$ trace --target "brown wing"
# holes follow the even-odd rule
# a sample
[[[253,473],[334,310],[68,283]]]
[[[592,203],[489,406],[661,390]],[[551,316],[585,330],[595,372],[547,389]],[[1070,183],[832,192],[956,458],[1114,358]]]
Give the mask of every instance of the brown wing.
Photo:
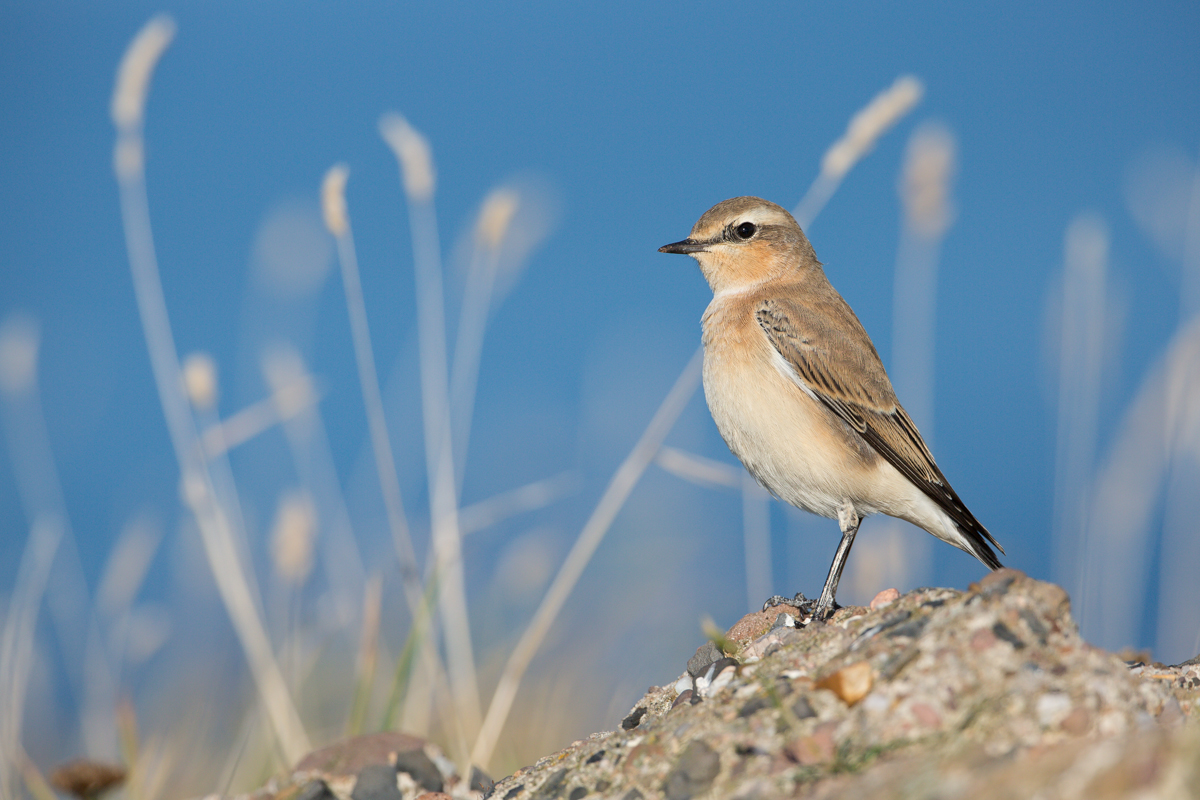
[[[771,299],[761,302],[755,314],[768,339],[809,391],[864,439],[877,452],[949,515],[974,547],[973,554],[993,570],[1002,566],[987,542],[1005,551],[965,506],[938,467],[913,422],[899,404],[876,351],[853,312],[835,292],[805,308],[787,300]]]

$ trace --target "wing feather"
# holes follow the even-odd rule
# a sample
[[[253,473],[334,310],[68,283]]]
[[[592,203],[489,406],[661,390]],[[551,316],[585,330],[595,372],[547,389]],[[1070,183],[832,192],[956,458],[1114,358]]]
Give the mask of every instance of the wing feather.
[[[914,423],[898,402],[879,357],[864,330],[845,302],[836,295],[808,309],[778,298],[760,302],[755,316],[773,346],[809,392],[855,431],[878,453],[948,514],[975,548],[973,554],[994,570],[1002,565],[987,543],[1005,551],[969,511],[936,464]]]

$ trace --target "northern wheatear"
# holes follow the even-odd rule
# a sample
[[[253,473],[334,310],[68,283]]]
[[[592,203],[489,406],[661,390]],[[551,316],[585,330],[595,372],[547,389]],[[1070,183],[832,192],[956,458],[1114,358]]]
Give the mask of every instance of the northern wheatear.
[[[687,239],[660,247],[659,252],[686,254],[695,258],[715,295],[702,317],[704,356],[703,381],[708,407],[724,440],[758,482],[775,496],[811,513],[837,519],[843,534],[813,616],[821,620],[834,610],[837,585],[862,518],[879,512],[908,521],[972,555],[994,570],[1002,566],[988,543],[1004,550],[965,506],[937,466],[915,425],[900,405],[875,348],[855,314],[829,282],[805,234],[786,209],[757,197],[739,197],[717,204],[698,220]]]

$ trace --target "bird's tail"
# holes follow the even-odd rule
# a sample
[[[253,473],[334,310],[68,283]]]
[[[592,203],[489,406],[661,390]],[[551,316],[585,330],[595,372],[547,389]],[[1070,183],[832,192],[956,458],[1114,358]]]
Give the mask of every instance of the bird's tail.
[[[999,544],[984,527],[976,522],[972,529],[967,529],[955,520],[955,527],[961,538],[961,542],[958,546],[975,557],[992,570],[1002,569],[1003,565],[992,548],[993,544],[1003,552],[1003,548]]]

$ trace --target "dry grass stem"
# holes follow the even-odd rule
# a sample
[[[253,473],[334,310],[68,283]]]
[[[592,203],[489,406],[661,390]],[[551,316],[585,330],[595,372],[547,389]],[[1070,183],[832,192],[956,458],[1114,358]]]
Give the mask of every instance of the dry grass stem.
[[[223,421],[212,425],[205,429],[200,439],[206,458],[215,459],[276,425],[289,420],[318,402],[320,398],[311,381],[305,377],[278,388],[272,396],[259,401],[235,413]]]
[[[21,774],[22,781],[33,800],[57,800],[57,795],[40,771],[22,748],[18,756],[20,761],[14,762]],[[10,792],[8,787],[4,787],[4,797],[16,797],[15,792]]]
[[[281,408],[282,427],[301,486],[312,496],[321,525],[321,534],[318,538],[319,562],[329,585],[335,617],[342,625],[354,625],[361,606],[361,591],[366,579],[366,573],[341,490],[340,482],[319,410],[314,404],[296,408],[294,414],[285,415]],[[299,352],[289,345],[279,343],[262,354],[262,372],[274,398],[293,399],[291,387],[309,387],[314,382]]]
[[[31,315],[21,312],[16,312],[9,315],[0,326],[0,391],[9,396],[23,395],[36,387],[38,355],[40,344],[40,328],[37,320]]]
[[[361,638],[356,668],[355,689],[346,731],[347,735],[354,736],[363,732],[374,683],[379,647],[379,632],[382,602],[382,581],[379,575],[374,575],[368,581],[364,590]]]
[[[1076,613],[1083,619],[1089,614],[1088,574],[1089,483],[1095,467],[1105,349],[1109,236],[1104,220],[1092,214],[1077,215],[1066,231],[1064,243],[1063,298],[1060,320],[1057,430],[1056,437],[1053,532],[1054,538],[1053,560],[1055,577],[1075,600]]]
[[[461,484],[468,447],[484,336],[493,298],[499,263],[500,249],[519,204],[519,196],[510,189],[496,189],[485,200],[476,225],[475,246],[470,262],[457,332],[453,362],[450,374],[451,434],[457,468],[456,483]]]
[[[742,477],[742,494],[745,568],[747,596],[747,610],[760,611],[763,601],[772,596],[772,567],[770,529],[770,496],[747,471]]]
[[[285,762],[292,763],[311,748],[279,670],[240,559],[229,520],[219,506],[206,460],[202,457],[170,325],[154,249],[142,161],[141,127],[146,94],[153,68],[173,34],[174,26],[164,18],[155,18],[138,34],[123,61],[113,102],[113,114],[118,130],[115,162],[125,234],[136,296],[157,388],[180,469],[185,501],[196,517],[209,564],[248,661],[260,695],[267,708]]]
[[[820,173],[792,214],[803,229],[807,228],[834,193],[846,175],[856,163],[872,150],[879,139],[914,107],[923,94],[923,85],[913,76],[900,76],[893,85],[876,96],[871,102],[852,117],[845,133],[826,152],[822,160]]]
[[[200,411],[210,411],[214,409],[218,395],[217,365],[211,355],[197,352],[189,355],[183,362],[182,371],[185,391],[193,406]]]
[[[629,495],[661,446],[663,440],[692,396],[700,382],[703,350],[699,349],[692,357],[664,399],[637,443],[615,473],[506,663],[492,698],[487,714],[472,752],[471,762],[486,767],[490,760],[525,672],[573,588]]]
[[[457,485],[450,428],[448,366],[441,260],[436,216],[433,208],[434,172],[429,143],[398,114],[387,114],[380,121],[381,134],[397,156],[407,196],[413,248],[417,303],[419,357],[435,575],[441,587],[436,598],[445,636],[448,670],[458,720],[470,739],[480,727],[480,702],[470,630],[457,515]]]
[[[344,194],[348,171],[344,165],[337,165],[327,172],[322,188],[323,209],[327,226],[336,239],[346,301],[351,328],[357,368],[369,429],[371,444],[383,499],[410,611],[415,614],[422,594],[419,569],[405,513],[371,342],[359,269]]]
[[[1196,365],[1200,363],[1200,318],[1177,332],[1163,357],[1148,373],[1123,416],[1108,456],[1100,465],[1090,492],[1087,569],[1092,585],[1105,588],[1086,597],[1087,616],[1080,619],[1086,638],[1111,648],[1138,641],[1146,595],[1155,588],[1149,584],[1151,561],[1151,532],[1184,420],[1194,427],[1200,419],[1200,391],[1190,394],[1193,404],[1172,402],[1180,396],[1176,389],[1197,380]]]
[[[33,640],[39,611],[53,562],[65,529],[63,521],[54,514],[35,518],[17,572],[16,580],[0,640],[0,703],[7,711],[0,716],[0,791],[7,797],[15,796],[15,775],[12,770],[24,753],[21,738],[27,685],[33,660]]]
[[[573,471],[567,471],[556,476],[538,481],[507,491],[460,509],[459,514],[459,528],[464,536],[487,528],[510,517],[542,508],[576,490],[579,484],[578,475]]]
[[[669,446],[663,446],[654,460],[661,468],[678,477],[701,486],[741,489],[742,484],[743,469],[724,462],[701,456]]]

